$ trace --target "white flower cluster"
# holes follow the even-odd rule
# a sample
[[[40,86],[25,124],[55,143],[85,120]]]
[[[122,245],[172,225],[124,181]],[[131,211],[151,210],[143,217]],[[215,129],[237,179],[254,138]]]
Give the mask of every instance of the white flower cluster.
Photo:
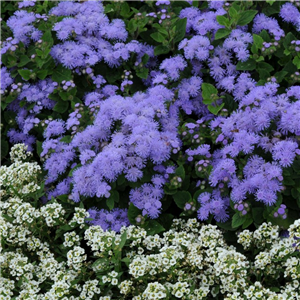
[[[20,197],[36,191],[40,189],[38,182],[38,177],[41,171],[40,166],[35,162],[31,163],[27,162],[23,162],[32,154],[26,152],[27,147],[23,144],[18,144],[13,147],[11,153],[10,151],[11,160],[15,162],[8,166],[0,166],[0,184],[2,187],[0,194],[0,196],[15,194],[20,196]]]
[[[40,212],[41,210],[41,214],[45,219],[45,221],[48,227],[51,227],[55,225],[58,225],[60,221],[63,221],[63,215],[65,214],[65,210],[63,209],[62,205],[58,203],[56,201],[52,203],[48,202],[45,206],[41,207]]]
[[[265,223],[252,233],[246,229],[238,235],[238,241],[247,251],[240,253],[235,247],[227,245],[223,237],[223,233],[216,226],[200,224],[196,219],[185,220],[174,220],[172,228],[161,235],[148,236],[145,230],[135,226],[123,227],[120,233],[105,231],[98,226],[91,226],[84,230],[85,218],[89,216],[84,208],[76,208],[70,222],[66,211],[61,204],[54,201],[38,208],[13,193],[6,196],[1,203],[0,230],[3,248],[0,257],[1,276],[0,281],[0,299],[75,300],[85,300],[99,299],[103,300],[120,299],[144,300],[149,299],[180,299],[196,300],[217,298],[247,300],[300,299],[300,253],[298,249],[300,234],[300,219],[290,226],[288,238],[280,238],[278,226]],[[92,255],[84,248],[84,244],[91,248]]]

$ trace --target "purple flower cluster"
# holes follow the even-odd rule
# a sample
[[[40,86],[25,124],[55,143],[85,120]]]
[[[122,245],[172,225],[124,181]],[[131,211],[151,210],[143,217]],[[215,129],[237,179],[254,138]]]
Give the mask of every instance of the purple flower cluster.
[[[1,83],[0,94],[4,94],[6,90],[9,86],[13,84],[14,80],[15,79],[11,78],[10,73],[8,72],[6,67],[2,67],[1,70]]]
[[[144,184],[139,188],[132,189],[129,196],[130,201],[138,208],[142,210],[142,214],[143,216],[147,215],[151,218],[154,219],[158,217],[160,213],[162,205],[160,201],[163,195],[163,191],[162,188],[156,185],[150,184]]]
[[[103,209],[99,210],[96,208],[92,208],[88,210],[90,216],[93,220],[88,222],[92,225],[97,225],[101,226],[104,231],[110,230],[118,232],[120,231],[121,227],[125,226],[126,227],[130,225],[127,215],[127,210],[125,209],[120,209],[116,208],[109,211]]]
[[[54,25],[53,30],[57,32],[57,37],[65,43],[55,45],[52,49],[50,53],[56,61],[60,62],[66,67],[71,69],[80,68],[87,68],[96,64],[103,60],[111,67],[118,67],[123,61],[127,61],[130,57],[130,53],[136,53],[137,57],[136,64],[139,64],[144,54],[148,54],[151,58],[154,56],[152,47],[140,43],[134,40],[125,44],[128,34],[125,28],[125,23],[119,19],[115,19],[110,22],[108,18],[104,13],[103,5],[97,1],[88,1],[81,4],[67,1],[60,3],[49,12],[57,16],[69,16]]]
[[[214,215],[215,220],[218,222],[225,222],[229,217],[228,213],[226,210],[229,206],[229,202],[230,202],[228,197],[224,198],[221,197],[220,192],[215,190],[211,193],[205,192],[200,194],[198,198],[198,202],[199,202],[201,206],[197,213],[200,220],[204,220],[208,219],[209,215],[210,214]]]
[[[38,16],[31,12],[28,12],[24,10],[19,10],[21,11],[16,11],[14,15],[7,20],[7,25],[12,31],[15,38],[5,42],[0,54],[4,54],[9,49],[20,42],[26,45],[30,44],[30,40],[37,41],[41,38],[42,32],[34,27],[33,23],[38,19]]]

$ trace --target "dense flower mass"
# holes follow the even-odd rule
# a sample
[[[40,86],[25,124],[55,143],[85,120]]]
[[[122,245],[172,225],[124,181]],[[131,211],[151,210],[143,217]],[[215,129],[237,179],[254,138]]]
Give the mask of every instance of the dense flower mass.
[[[296,200],[300,192],[291,186],[297,177],[299,160],[300,104],[300,88],[297,82],[299,62],[299,9],[297,3],[276,3],[271,13],[268,4],[259,12],[248,3],[226,3],[222,1],[211,1],[201,4],[188,1],[174,6],[170,1],[158,1],[155,6],[147,3],[135,3],[132,7],[127,3],[107,3],[99,1],[63,1],[40,8],[36,1],[24,1],[6,22],[11,35],[0,46],[4,65],[1,69],[1,94],[8,99],[4,106],[9,126],[4,130],[11,144],[25,143],[31,152],[36,151],[44,165],[47,201],[65,196],[76,203],[85,202],[94,220],[89,223],[101,225],[105,230],[112,228],[117,231],[137,218],[149,221],[169,213],[174,217],[173,203],[186,214],[193,214],[203,221],[211,217],[217,222],[226,222],[235,214],[247,219],[257,208],[266,207],[265,217],[269,220],[290,195]],[[129,202],[136,208],[135,215],[127,218],[133,212],[127,208]],[[246,209],[237,209],[243,203],[249,203]],[[286,32],[287,25],[292,27],[291,32]],[[278,59],[278,66],[271,65]],[[252,216],[249,225],[256,220]],[[44,13],[35,13],[35,9]]]

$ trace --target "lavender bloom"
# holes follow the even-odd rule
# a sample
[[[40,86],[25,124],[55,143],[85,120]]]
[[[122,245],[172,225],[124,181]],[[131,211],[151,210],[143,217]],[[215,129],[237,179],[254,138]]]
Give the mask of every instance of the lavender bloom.
[[[234,202],[238,202],[245,199],[247,193],[255,194],[256,200],[264,202],[265,205],[272,205],[276,202],[277,198],[276,192],[281,191],[282,170],[278,164],[274,163],[266,163],[263,158],[258,156],[254,155],[248,161],[244,168],[244,172],[245,178],[242,182],[238,182],[231,184],[232,186],[231,198]]]
[[[130,200],[135,206],[141,210],[142,210],[142,214],[143,216],[147,215],[152,219],[154,219],[158,217],[161,211],[161,207],[162,205],[160,201],[163,195],[163,190],[157,186],[153,186],[152,184],[143,184],[140,188],[136,188],[130,191],[130,195],[129,196]]]
[[[61,136],[65,131],[65,122],[61,120],[54,120],[50,122],[49,122],[47,127],[45,131],[44,132],[44,137],[48,139],[53,136]]]
[[[200,61],[204,61],[208,59],[209,55],[209,49],[210,43],[209,38],[198,35],[194,36],[189,40],[187,39],[183,39],[179,44],[178,49],[182,49],[184,50],[184,54],[186,59],[192,59],[194,58],[199,60]]]
[[[50,10],[49,14],[53,14],[57,16],[68,16],[75,15],[79,10],[81,6],[81,4],[79,3],[69,1],[65,1],[63,2],[59,2],[57,6],[56,6]]]
[[[220,196],[220,192],[216,190],[215,189],[212,193],[212,194],[207,192],[201,193],[198,198],[198,201],[201,205],[200,209],[197,211],[198,217],[201,221],[209,219],[208,218],[210,213],[211,214],[212,214],[217,222],[225,222],[229,217],[229,216],[226,210],[229,206],[229,198],[223,198]]]
[[[209,5],[208,3],[210,9],[214,9],[217,10],[223,8],[224,2],[225,1],[214,0],[210,0],[208,1]]]
[[[95,207],[92,208],[88,209],[90,216],[93,220],[88,222],[90,223],[88,224],[95,225],[99,225],[104,231],[111,230],[116,232],[120,232],[121,227],[125,226],[126,227],[130,225],[127,215],[127,209],[123,209],[115,208],[113,210],[109,211],[103,209],[99,210]]]
[[[7,25],[12,31],[17,44],[20,40],[23,44],[28,45],[30,41],[30,35],[34,32],[38,31],[41,35],[42,33],[35,28],[32,24],[36,19],[36,15],[34,13],[30,12],[30,13],[24,10],[19,10],[21,11],[16,11],[13,16],[9,18],[7,22]],[[37,41],[35,36],[34,40]]]
[[[1,70],[1,83],[0,94],[4,94],[6,89],[14,82],[14,79],[12,79],[9,72],[8,72],[6,67],[2,67]]]
[[[291,3],[286,3],[282,5],[280,11],[279,16],[286,22],[292,23],[293,25],[298,26],[300,25],[300,13],[296,6],[295,6]]]
[[[253,42],[252,35],[239,29],[234,29],[231,33],[229,37],[225,39],[223,46],[227,51],[231,50],[236,53],[237,57],[241,62],[246,61],[249,57],[249,52],[247,49],[248,45]]]
[[[280,40],[282,36],[283,38],[284,36],[284,31],[280,28],[278,23],[276,19],[269,17],[268,17],[262,13],[256,15],[253,21],[253,33],[259,33],[263,30],[265,30],[269,32],[273,35],[274,35],[275,40]]]
[[[175,80],[179,79],[180,75],[179,71],[183,71],[187,64],[184,59],[180,56],[179,55],[169,59],[165,59],[161,64],[160,66],[160,70],[162,70],[166,71],[167,75],[169,76],[170,80]]]
[[[293,162],[295,158],[296,154],[296,150],[298,149],[298,143],[294,141],[290,140],[284,140],[276,143],[273,148],[272,151],[273,159],[278,160],[281,166],[286,167],[290,166]]]
[[[19,9],[29,7],[33,7],[35,4],[36,0],[26,1],[28,0],[23,0],[23,1],[18,3],[18,5]]]
[[[195,18],[200,15],[200,12],[198,8],[194,7],[190,7],[182,9],[179,15],[179,17],[183,19],[183,18],[187,18],[186,32],[188,33],[193,27],[194,21],[195,23]]]

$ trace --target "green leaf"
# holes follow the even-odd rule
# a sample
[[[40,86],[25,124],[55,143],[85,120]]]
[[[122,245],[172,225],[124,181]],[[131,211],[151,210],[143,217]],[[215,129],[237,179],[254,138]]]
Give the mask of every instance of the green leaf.
[[[166,37],[161,34],[162,33],[156,32],[154,33],[153,33],[149,36],[151,36],[154,41],[155,39],[155,41],[160,43],[166,40]]]
[[[243,26],[246,25],[252,21],[255,16],[258,12],[259,11],[253,10],[249,10],[242,12],[240,17],[237,23],[237,25]]]
[[[165,230],[165,228],[160,224],[156,221],[154,220],[150,220],[145,224],[144,228],[147,232],[148,235],[154,235],[159,233]]]
[[[238,13],[232,5],[229,10],[229,14],[231,18],[235,18],[238,14]]]
[[[265,42],[270,42],[271,40],[269,35],[267,31],[266,30],[262,30],[259,35],[259,37],[260,35]]]
[[[215,35],[215,40],[217,40],[227,36],[231,33],[231,30],[229,29],[222,28],[218,30]]]
[[[176,204],[179,208],[183,209],[186,203],[192,200],[191,194],[189,192],[185,191],[180,191],[173,195],[173,198]]]
[[[257,64],[257,68],[260,68],[265,70],[269,72],[272,72],[274,70],[273,66],[267,63],[263,62],[258,62]]]
[[[246,217],[247,217],[242,226],[242,229],[245,229],[253,223],[253,219],[251,215],[249,214],[247,214]]]
[[[128,18],[134,13],[130,11],[130,7],[126,1],[125,0],[122,4],[120,12],[120,15],[125,18]]]
[[[219,24],[222,25],[226,27],[230,27],[230,20],[224,16],[222,15],[218,15],[216,18]]]
[[[63,113],[67,111],[69,106],[69,102],[65,101],[61,101],[57,102],[53,109],[53,110],[62,114]]]
[[[175,24],[176,27],[175,34],[174,42],[176,43],[179,42],[185,37],[186,31],[187,18],[182,18],[184,19],[178,19],[176,23]]]
[[[300,69],[300,59],[297,55],[293,60],[293,64],[299,69]]]
[[[1,159],[2,159],[9,153],[9,149],[8,142],[6,140],[2,139],[1,140]]]
[[[275,75],[274,75],[277,80],[278,83],[280,83],[288,73],[289,72],[284,71],[280,71],[280,72],[275,73]]]
[[[47,31],[43,34],[42,39],[43,41],[49,43],[51,47],[53,43],[52,35],[50,30]]]
[[[250,58],[251,59],[249,59],[245,62],[241,62],[239,61],[236,66],[236,70],[242,71],[246,71],[246,70],[250,71],[256,69],[256,62],[255,60]]]
[[[65,68],[61,65],[59,65],[54,69],[52,77],[53,82],[54,81],[60,83],[64,80],[66,80],[67,81],[72,79],[72,74],[71,70]]]
[[[46,78],[48,73],[48,70],[46,69],[42,70],[41,70],[37,72],[37,77],[42,80]]]
[[[285,49],[289,49],[291,45],[291,43],[293,40],[297,40],[297,38],[290,32],[288,32],[284,39],[283,44]]]
[[[154,55],[156,56],[161,54],[165,54],[169,53],[170,49],[167,47],[162,45],[158,45],[160,46],[155,47],[154,51]]]
[[[266,0],[267,3],[271,5],[272,5],[277,1],[275,0]]]
[[[118,191],[114,190],[111,193],[110,191],[110,196],[107,200],[106,198],[106,203],[109,209],[112,210],[114,208],[114,204],[115,202],[118,203],[119,201],[119,195]]]
[[[246,220],[247,216],[241,216],[240,213],[235,213],[232,218],[232,227],[235,228],[236,228],[242,225]]]
[[[184,165],[180,165],[175,171],[175,175],[176,175],[182,178],[183,181],[185,178],[185,170],[183,166]]]
[[[28,56],[24,55],[21,55],[20,60],[20,64],[19,62],[18,67],[22,67],[26,65],[27,63],[31,62],[31,60]]]
[[[206,83],[202,83],[202,91],[203,103],[205,104],[209,104],[213,103],[214,99],[213,98],[217,96],[218,92],[218,91],[212,84]]]
[[[261,49],[263,45],[263,43],[264,41],[262,37],[256,34],[253,34],[253,44],[255,44],[259,50],[260,49]]]
[[[252,215],[254,222],[258,225],[262,224],[264,220],[263,214],[264,208],[262,207],[254,207],[256,208],[252,208]]]
[[[29,70],[18,70],[18,73],[21,75],[23,79],[28,80],[30,79],[31,71]]]
[[[147,68],[142,67],[144,68],[140,68],[136,70],[136,75],[141,78],[143,79],[147,79],[148,77],[149,69]]]
[[[300,197],[300,193],[296,190],[298,189],[292,188],[291,193],[291,194],[294,199],[299,199]]]
[[[128,212],[128,218],[131,224],[136,224],[136,220],[135,220],[138,215],[141,215],[141,210],[140,210],[136,207],[132,204],[134,203],[130,203],[129,205]]]
[[[208,105],[208,110],[215,115],[217,115],[222,108],[224,107],[225,103],[223,103],[219,106]]]
[[[127,233],[128,232],[124,231],[121,236],[121,240],[119,245],[118,246],[119,249],[122,249],[124,246],[126,242],[127,238]]]

